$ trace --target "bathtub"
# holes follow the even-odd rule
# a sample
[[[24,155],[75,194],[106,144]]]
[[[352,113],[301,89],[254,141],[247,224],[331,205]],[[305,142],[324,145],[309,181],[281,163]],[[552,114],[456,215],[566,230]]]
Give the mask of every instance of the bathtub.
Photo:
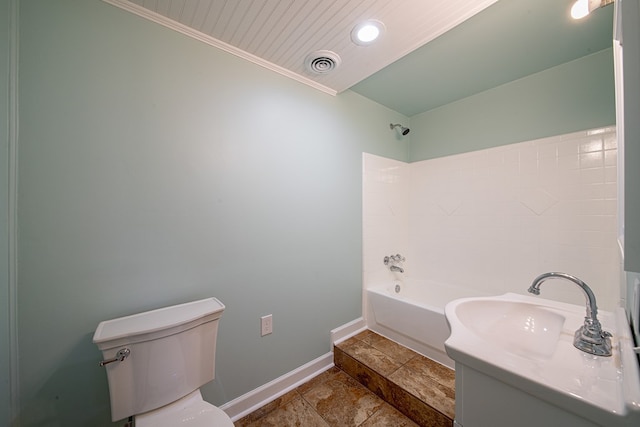
[[[448,357],[445,351],[444,344],[450,333],[444,313],[444,308],[447,303],[458,298],[477,296],[485,296],[480,292],[466,288],[446,285],[426,280],[416,280],[406,279],[402,281],[397,280],[381,285],[374,285],[366,289],[367,311],[367,327],[371,330],[385,336],[446,366],[454,369],[454,361]]]

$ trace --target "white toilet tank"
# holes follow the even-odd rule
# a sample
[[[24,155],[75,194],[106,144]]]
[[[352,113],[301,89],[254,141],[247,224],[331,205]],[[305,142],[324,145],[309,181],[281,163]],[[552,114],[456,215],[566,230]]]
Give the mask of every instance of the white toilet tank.
[[[101,322],[94,333],[93,341],[102,352],[105,361],[113,360],[121,349],[129,349],[128,356],[123,360],[106,364],[111,403],[112,420],[115,421],[152,410],[173,402],[193,392],[214,378],[215,368],[215,355],[218,321],[225,307],[216,297],[159,309]]]

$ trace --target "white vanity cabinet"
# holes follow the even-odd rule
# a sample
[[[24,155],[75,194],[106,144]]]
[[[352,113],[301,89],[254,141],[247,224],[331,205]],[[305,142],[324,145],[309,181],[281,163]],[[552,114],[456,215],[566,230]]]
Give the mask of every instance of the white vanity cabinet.
[[[454,427],[538,427],[542,426],[553,427],[602,427],[601,423],[596,425],[585,418],[544,401],[525,391],[526,387],[515,387],[468,366],[456,363],[456,402]]]

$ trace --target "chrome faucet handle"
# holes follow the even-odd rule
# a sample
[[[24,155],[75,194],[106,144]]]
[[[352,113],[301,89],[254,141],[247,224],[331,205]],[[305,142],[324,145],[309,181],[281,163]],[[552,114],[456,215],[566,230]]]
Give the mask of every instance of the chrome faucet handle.
[[[589,321],[585,318],[585,324],[576,331],[574,335],[574,346],[580,350],[590,354],[601,356],[612,356],[612,347],[610,338],[612,335],[610,332],[602,330],[599,324],[593,328],[588,325]]]
[[[389,266],[390,271],[404,273],[404,269],[397,265],[397,264],[405,261],[405,259],[402,255],[398,254],[395,255],[385,256],[383,262],[384,260],[384,265]]]
[[[574,276],[565,273],[555,272],[549,272],[536,277],[527,291],[536,295],[540,295],[540,285],[549,278],[561,278],[572,282],[579,286],[585,295],[586,301],[586,314],[583,325],[574,333],[574,346],[580,350],[590,354],[601,356],[612,356],[612,350],[611,341],[612,333],[603,330],[601,324],[597,318],[597,307],[595,295],[585,282]]]
[[[402,255],[398,254],[395,255],[385,256],[383,260],[384,261],[384,265],[396,265],[397,263],[404,262],[406,259]]]

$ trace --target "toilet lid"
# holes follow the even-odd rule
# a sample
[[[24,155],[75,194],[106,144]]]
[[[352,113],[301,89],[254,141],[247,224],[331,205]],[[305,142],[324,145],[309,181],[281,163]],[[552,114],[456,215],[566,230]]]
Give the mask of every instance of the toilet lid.
[[[166,406],[162,408],[139,415],[135,417],[135,427],[233,427],[234,425],[228,415],[222,410],[203,400],[198,389],[197,396],[187,396],[187,398]]]

